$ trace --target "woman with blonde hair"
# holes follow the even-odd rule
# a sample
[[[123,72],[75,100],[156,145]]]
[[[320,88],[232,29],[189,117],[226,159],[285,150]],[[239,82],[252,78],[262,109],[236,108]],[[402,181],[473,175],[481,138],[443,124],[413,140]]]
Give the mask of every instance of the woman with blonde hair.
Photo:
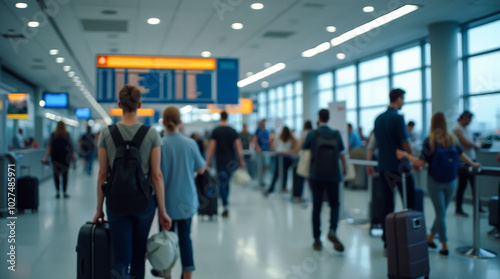
[[[67,194],[68,174],[71,162],[76,159],[76,156],[70,134],[67,132],[65,123],[60,120],[57,124],[56,130],[50,136],[45,156],[41,161],[46,164],[50,155],[53,171],[56,190],[56,198],[60,198],[60,178],[62,175],[63,192],[64,198],[69,198],[69,195]]]
[[[436,217],[427,240],[429,248],[438,248],[434,242],[434,238],[437,232],[443,248],[439,251],[439,255],[448,256],[447,236],[446,227],[446,211],[452,198],[458,173],[459,159],[476,168],[480,167],[480,164],[472,162],[468,156],[463,152],[454,136],[448,132],[446,118],[443,113],[438,112],[434,114],[431,120],[431,128],[429,137],[424,141],[422,152],[420,158],[416,158],[402,150],[396,150],[398,159],[407,158],[418,167],[422,167],[428,164],[428,193],[434,206]]]
[[[196,141],[186,136],[179,132],[179,126],[181,123],[179,108],[172,106],[168,106],[163,112],[163,123],[166,129],[166,133],[162,139],[163,144],[161,150],[161,169],[164,177],[165,193],[165,200],[166,208],[172,220],[171,232],[176,230],[179,237],[179,243],[181,259],[183,270],[182,279],[192,279],[192,273],[195,269],[193,254],[192,242],[190,237],[192,216],[198,211],[199,203],[193,173],[203,174],[205,170],[205,162]]]

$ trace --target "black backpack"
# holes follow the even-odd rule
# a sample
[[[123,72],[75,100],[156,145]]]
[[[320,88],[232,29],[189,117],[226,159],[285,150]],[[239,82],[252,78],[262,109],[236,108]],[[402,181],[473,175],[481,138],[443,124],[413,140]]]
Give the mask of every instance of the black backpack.
[[[80,155],[84,156],[88,156],[94,151],[96,147],[95,142],[95,135],[91,133],[85,133],[81,138],[81,145],[80,150],[82,154]]]
[[[53,138],[52,138],[50,155],[52,160],[53,161],[69,165],[72,159],[73,149],[67,137],[68,136],[55,136],[53,133]]]
[[[102,187],[103,192],[106,198],[106,203],[107,207],[116,212],[134,212],[142,210],[146,208],[152,195],[151,181],[151,177],[150,173],[144,174],[142,167],[142,162],[140,154],[140,147],[150,127],[142,125],[136,133],[131,141],[124,141],[116,125],[110,125],[109,129],[116,148],[116,154],[113,161],[113,166],[108,173],[108,176]]]
[[[339,168],[339,162],[338,164],[339,154],[339,149],[337,140],[338,132],[334,131],[333,137],[325,137],[321,136],[317,129],[315,131],[316,139],[312,150],[311,173],[314,176],[320,178],[329,178],[334,177]]]

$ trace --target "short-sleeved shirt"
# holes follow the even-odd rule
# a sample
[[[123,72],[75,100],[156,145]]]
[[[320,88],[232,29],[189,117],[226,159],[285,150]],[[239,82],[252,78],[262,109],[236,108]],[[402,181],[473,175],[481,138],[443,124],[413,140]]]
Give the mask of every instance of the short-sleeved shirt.
[[[433,157],[435,149],[432,152],[431,150],[429,138],[426,138],[424,141],[421,154],[420,155],[420,159],[428,163],[429,164],[428,171],[429,172],[431,168],[436,167],[440,168],[438,167],[440,166],[432,166],[431,162],[432,162]],[[456,148],[459,155],[459,156],[464,152],[461,147],[457,144],[453,146]]]
[[[461,132],[464,137],[470,142],[474,142],[473,136],[471,132],[465,127],[461,126],[458,122],[454,128],[453,127],[453,131],[456,135],[457,132]],[[473,147],[467,147],[460,145],[463,151],[471,160],[475,160],[476,158],[476,153]]]
[[[236,159],[236,153],[234,143],[238,139],[238,135],[236,131],[232,128],[228,126],[219,126],[212,131],[211,139],[215,140],[216,142],[215,158],[217,166],[225,166]]]
[[[242,145],[242,149],[245,150],[249,150],[250,148],[250,144],[252,139],[252,135],[249,133],[248,132],[246,133],[241,132],[239,135],[239,137],[241,141]]]
[[[154,128],[150,128],[139,148],[141,157],[143,171],[145,174],[149,173],[150,163],[150,156],[152,149],[156,147],[161,146],[162,142],[158,132]],[[114,143],[110,132],[109,127],[103,128],[99,137],[98,147],[102,148],[107,150],[108,160],[108,165],[112,168],[115,155],[116,155],[116,147]],[[116,125],[124,141],[128,141],[132,140],[139,128],[143,124],[125,125],[118,122]]]
[[[357,132],[353,131],[348,135],[350,149],[353,149],[359,146],[361,146],[361,141],[360,137]]]
[[[199,204],[194,177],[194,172],[202,168],[206,164],[195,141],[179,133],[166,133],[162,139],[163,145],[161,149],[161,169],[164,177],[165,193],[165,201],[166,211],[173,220],[179,220],[191,218],[198,210]]]
[[[257,128],[256,133],[255,131],[255,136],[257,136],[257,143],[263,152],[264,151],[269,151],[269,142],[270,134],[268,130],[264,129]]]
[[[314,150],[314,145],[316,141],[316,135],[314,130],[309,132],[303,144],[302,149],[307,149]],[[325,125],[320,125],[317,130],[320,136],[323,137],[330,138],[334,136],[335,130],[332,129]],[[337,182],[341,181],[341,176],[340,169],[336,170],[330,178],[319,178],[315,177],[311,171],[310,178],[313,179],[318,179],[328,181],[333,181]],[[339,149],[339,154],[341,154],[345,149],[340,132],[337,131],[337,142]],[[339,160],[339,158],[332,158],[332,160]],[[314,156],[314,154],[311,155]]]
[[[399,160],[396,155],[396,149],[403,149],[403,143],[408,141],[409,138],[404,119],[404,117],[398,113],[396,109],[389,107],[387,111],[378,116],[375,121],[374,134],[376,138],[377,146],[379,150],[378,154],[378,168],[380,172],[390,171],[392,172],[396,172],[400,171],[402,166],[408,170],[410,165],[408,160]]]

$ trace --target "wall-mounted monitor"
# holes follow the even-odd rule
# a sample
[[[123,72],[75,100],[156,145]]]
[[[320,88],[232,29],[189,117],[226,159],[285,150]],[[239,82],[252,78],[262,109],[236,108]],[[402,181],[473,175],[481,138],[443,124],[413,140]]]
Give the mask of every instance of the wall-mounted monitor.
[[[68,100],[68,94],[66,93],[56,93],[48,92],[43,94],[43,99],[45,102],[45,108],[55,108],[53,109],[62,108],[68,108],[69,101]]]
[[[7,118],[10,119],[28,119],[29,117],[28,111],[29,95],[28,93],[12,93],[8,94],[8,99]]]
[[[75,111],[75,115],[77,119],[90,119],[91,115],[91,111],[90,108],[76,108]]]

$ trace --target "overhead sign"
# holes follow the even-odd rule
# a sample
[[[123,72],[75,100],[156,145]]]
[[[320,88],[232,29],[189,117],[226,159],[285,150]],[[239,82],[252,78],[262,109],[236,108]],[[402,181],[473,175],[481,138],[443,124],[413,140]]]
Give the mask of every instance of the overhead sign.
[[[103,103],[118,102],[118,92],[124,85],[129,84],[138,87],[142,94],[142,102],[147,103],[212,104],[238,104],[239,95],[238,80],[238,60],[221,58],[202,58],[146,56],[97,55],[97,101]]]
[[[138,108],[136,114],[139,117],[150,117],[155,115],[155,110],[150,108]],[[123,110],[119,108],[113,108],[109,109],[109,115],[112,116],[119,117],[123,116]]]
[[[242,98],[243,99],[239,99],[239,104],[237,105],[220,105],[208,104],[207,107],[210,111],[210,113],[222,113],[220,112],[225,111],[228,113],[250,114],[254,112],[253,107],[254,102],[252,99],[248,99]]]

